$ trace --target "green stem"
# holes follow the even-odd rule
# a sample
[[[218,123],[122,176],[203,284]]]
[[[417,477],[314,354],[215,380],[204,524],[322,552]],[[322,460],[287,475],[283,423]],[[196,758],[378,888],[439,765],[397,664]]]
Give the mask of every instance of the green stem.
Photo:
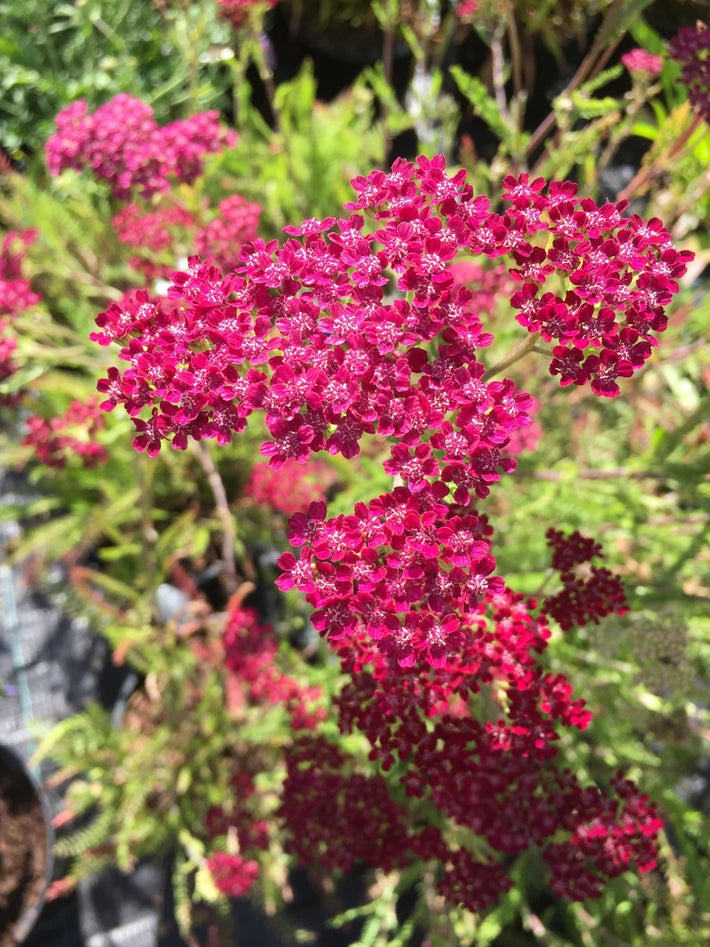
[[[513,364],[521,359],[530,352],[534,350],[538,340],[537,335],[530,334],[503,359],[485,372],[483,378],[488,379],[493,377]]]
[[[384,0],[385,20],[383,35],[382,57],[384,80],[391,89],[393,82],[394,38],[394,20],[392,6],[392,0]],[[383,153],[382,158],[384,167],[390,152],[391,144],[391,137],[388,120],[387,102],[383,99],[380,106],[383,135]]]
[[[620,35],[615,39],[611,39],[623,21],[628,0],[617,0],[608,10],[592,45],[575,74],[568,84],[561,96],[568,97],[586,80],[594,77],[605,65],[616,48],[621,37]],[[556,113],[552,110],[530,137],[527,146],[528,158],[548,135],[557,122]]]
[[[491,40],[492,74],[492,82],[496,104],[501,117],[512,131],[512,121],[507,101],[505,90],[504,59],[502,41],[502,24],[496,26]]]
[[[694,113],[690,122],[682,133],[673,143],[668,152],[661,155],[650,165],[640,169],[633,179],[618,195],[618,200],[630,200],[643,187],[648,184],[659,174],[671,165],[672,161],[677,158],[681,150],[704,120],[699,114]]]
[[[236,534],[224,484],[214,461],[208,449],[200,442],[195,442],[194,447],[195,453],[206,476],[214,498],[218,516],[221,523],[223,532],[222,549],[222,557],[223,565],[229,584],[236,586],[236,570],[234,558],[234,553],[236,542]]]
[[[158,539],[153,520],[154,496],[154,480],[155,466],[152,460],[148,458],[146,454],[140,454],[137,459],[137,476],[140,493],[140,525],[141,561],[147,601],[153,602],[156,589],[157,567],[156,549],[155,545]]]
[[[261,43],[259,33],[252,23],[248,29],[249,47],[260,78],[264,86],[274,122],[274,131],[278,133],[281,126],[281,121],[278,107],[276,103],[274,74],[267,62]],[[287,142],[284,142],[284,148],[287,149]]]

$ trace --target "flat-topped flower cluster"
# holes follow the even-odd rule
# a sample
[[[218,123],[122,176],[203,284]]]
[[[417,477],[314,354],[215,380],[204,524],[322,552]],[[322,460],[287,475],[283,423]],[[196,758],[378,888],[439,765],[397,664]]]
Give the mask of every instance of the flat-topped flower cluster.
[[[57,115],[55,121],[57,130],[47,141],[46,154],[49,171],[55,175],[68,168],[76,170],[90,169],[97,179],[107,184],[116,198],[126,200],[136,193],[145,198],[168,191],[175,183],[190,183],[202,174],[205,156],[236,144],[236,133],[221,126],[218,113],[214,111],[198,113],[186,119],[159,126],[150,105],[127,94],[119,94],[90,114],[86,100],[77,100]]]
[[[617,775],[608,792],[582,784],[555,762],[561,727],[586,728],[592,716],[566,679],[543,668],[551,618],[564,629],[627,610],[622,586],[609,570],[589,565],[601,552],[595,541],[552,531],[548,536],[561,585],[543,603],[523,599],[494,574],[493,529],[476,506],[517,463],[509,448],[517,431],[530,424],[535,401],[481,357],[493,341],[477,296],[455,279],[455,261],[495,267],[517,286],[510,301],[528,335],[515,355],[542,350],[562,385],[589,385],[596,395],[611,396],[650,356],[690,255],[676,250],[660,221],[626,214],[626,203],[598,205],[569,183],[508,176],[498,206],[473,193],[463,170],[449,176],[443,157],[396,162],[389,174],[379,171],[353,180],[356,196],[343,218],[312,219],[286,229],[286,242],[253,240],[242,247],[235,270],[225,273],[212,261],[191,257],[187,271],[173,273],[167,300],[139,291],[99,315],[94,339],[104,346],[118,341],[125,370],[112,367],[98,385],[106,411],[122,404],[135,421],[135,448],[156,456],[165,442],[179,449],[206,437],[224,445],[245,429],[253,412],[262,413],[269,437],[260,450],[275,471],[323,451],[355,459],[366,437],[379,445],[393,489],[330,519],[324,499],[290,518],[288,540],[297,552],[282,554],[279,587],[299,590],[313,607],[312,623],[336,651],[349,680],[335,704],[340,731],[364,734],[381,772],[368,772],[318,733],[303,734],[288,752],[281,815],[299,859],[347,869],[357,857],[389,869],[412,859],[438,862],[438,888],[447,899],[478,911],[510,886],[505,860],[536,844],[550,866],[553,890],[577,899],[599,895],[605,881],[633,865],[643,872],[654,866],[659,813],[634,786]],[[390,793],[387,773],[401,788]],[[429,809],[407,803],[425,798]]]

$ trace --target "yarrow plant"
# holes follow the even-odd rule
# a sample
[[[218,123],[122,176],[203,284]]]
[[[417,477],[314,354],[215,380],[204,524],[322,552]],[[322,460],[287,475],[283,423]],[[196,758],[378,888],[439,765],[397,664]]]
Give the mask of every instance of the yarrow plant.
[[[28,248],[37,239],[37,230],[31,229],[22,232],[8,231],[4,236],[0,250],[0,383],[5,382],[15,374],[18,367],[14,357],[18,342],[12,324],[20,314],[32,309],[40,300],[40,296],[30,288],[30,282],[23,274],[23,262]],[[0,407],[16,407],[23,395],[20,391],[8,392],[0,392]]]
[[[78,100],[59,113],[55,120],[57,130],[49,139],[46,146],[48,168],[53,175],[69,168],[76,170],[90,169],[97,179],[108,184],[115,198],[126,200],[137,193],[145,198],[168,191],[173,183],[194,181],[202,172],[205,156],[235,145],[237,134],[220,126],[217,112],[199,113],[187,119],[160,126],[156,123],[152,108],[142,101],[125,94],[119,94],[90,114],[85,100]]]
[[[339,658],[346,683],[333,703],[338,731],[365,740],[366,762],[336,744],[310,719],[285,752],[287,771],[279,810],[291,850],[300,861],[349,870],[358,858],[389,871],[415,862],[433,869],[436,888],[447,901],[479,912],[511,886],[510,860],[534,847],[547,864],[552,891],[576,900],[599,896],[607,882],[632,867],[647,873],[656,863],[655,839],[662,823],[657,807],[619,772],[604,790],[564,768],[557,749],[565,729],[585,730],[592,714],[564,676],[545,669],[545,652],[554,626],[564,631],[628,610],[621,582],[609,570],[590,564],[602,553],[597,541],[553,530],[547,535],[560,585],[539,601],[514,591],[496,571],[494,531],[480,504],[517,465],[511,448],[537,404],[500,373],[529,353],[544,357],[561,386],[587,386],[597,396],[614,397],[649,358],[667,324],[666,312],[692,254],[677,249],[659,219],[643,220],[622,202],[598,205],[570,183],[509,174],[496,205],[474,193],[463,170],[449,175],[443,156],[395,161],[391,171],[356,177],[345,215],[286,227],[286,242],[251,240],[230,272],[194,255],[186,270],[173,273],[166,300],[144,291],[100,314],[95,342],[118,345],[124,371],[112,366],[98,384],[106,411],[122,405],[134,420],[136,449],[156,457],[166,443],[179,450],[207,438],[225,446],[260,413],[269,436],[260,448],[275,473],[324,451],[353,461],[364,447],[379,454],[392,488],[335,517],[321,498],[291,517],[278,587],[301,592],[313,609],[311,621]],[[456,257],[502,267],[516,287],[509,301],[527,335],[508,356],[491,364],[484,354],[495,340],[471,292],[453,277]],[[251,872],[236,852],[234,884],[243,891]],[[212,867],[218,884],[229,885],[224,860]],[[240,636],[257,633],[250,618]]]

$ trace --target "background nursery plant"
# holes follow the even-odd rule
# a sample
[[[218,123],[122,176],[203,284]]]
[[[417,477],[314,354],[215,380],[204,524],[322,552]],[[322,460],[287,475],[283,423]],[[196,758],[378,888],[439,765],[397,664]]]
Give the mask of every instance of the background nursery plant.
[[[316,102],[317,77],[310,66],[279,86],[257,38],[266,4],[242,18],[230,13],[238,45],[233,74],[242,78],[253,60],[272,112],[264,117],[243,91],[235,96],[236,133],[208,112],[160,118],[126,91],[97,106],[77,101],[59,114],[47,148],[50,182],[6,170],[3,215],[3,409],[10,432],[7,461],[21,465],[41,495],[26,505],[27,528],[13,555],[63,565],[62,597],[109,641],[115,664],[131,669],[118,712],[91,705],[46,736],[41,751],[59,764],[55,782],[70,778],[65,818],[79,827],[60,841],[59,852],[79,855],[54,893],[68,890],[84,874],[116,862],[125,871],[146,855],[166,858],[185,936],[194,928],[194,909],[248,893],[283,922],[290,894],[289,868],[306,865],[324,895],[335,880],[365,871],[366,895],[331,921],[351,932],[350,943],[699,944],[707,938],[707,851],[703,816],[692,789],[707,723],[707,302],[699,278],[708,259],[702,24],[665,43],[638,14],[645,4],[608,4],[582,66],[554,101],[550,118],[529,129],[518,7],[459,4],[441,19],[424,3],[418,16],[398,20],[396,4],[372,8],[383,39],[383,59],[333,104]],[[460,135],[464,168],[434,152],[450,121],[422,122],[421,114],[446,116],[457,94],[498,139],[490,163],[473,159],[472,139]],[[457,65],[447,80],[439,44],[476,31],[492,70],[473,76]],[[401,32],[413,54],[410,99],[392,93],[386,44]],[[612,195],[606,172],[630,135],[652,143],[636,171]],[[414,124],[419,157],[385,160],[398,133]],[[627,28],[643,48],[611,67],[608,59]],[[431,97],[420,115],[411,104],[414,89]],[[233,937],[226,919],[215,922],[225,943]]]

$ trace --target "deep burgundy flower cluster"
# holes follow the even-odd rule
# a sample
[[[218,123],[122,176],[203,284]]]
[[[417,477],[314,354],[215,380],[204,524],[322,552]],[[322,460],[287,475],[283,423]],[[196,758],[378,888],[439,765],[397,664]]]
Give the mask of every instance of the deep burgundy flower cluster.
[[[705,22],[698,21],[695,26],[682,27],[670,43],[670,56],[681,64],[682,69],[681,76],[682,83],[687,87],[690,102],[706,122],[710,123],[710,30]]]
[[[569,537],[552,528],[546,532],[548,544],[553,550],[552,568],[560,573],[561,590],[555,594],[546,598],[543,603],[543,611],[556,621],[565,632],[576,625],[583,626],[591,621],[595,623],[610,614],[625,615],[628,611],[625,593],[621,580],[605,567],[589,566],[585,569],[578,569],[601,555],[601,545],[595,541],[582,536],[576,530]]]
[[[435,668],[396,669],[363,634],[338,648],[349,682],[334,701],[341,733],[364,733],[371,747],[370,760],[397,777],[406,797],[395,805],[380,774],[359,771],[354,761],[320,736],[301,737],[287,754],[288,775],[284,786],[281,815],[290,833],[290,849],[305,863],[315,861],[327,869],[350,869],[353,855],[387,870],[404,866],[414,857],[432,866],[438,890],[448,900],[476,912],[495,902],[513,884],[506,868],[513,857],[535,846],[550,870],[550,885],[557,894],[577,900],[599,896],[607,881],[634,866],[645,872],[655,865],[655,838],[662,824],[657,808],[618,774],[606,794],[595,786],[583,786],[576,775],[554,764],[560,725],[587,728],[591,715],[564,677],[544,672],[538,659],[551,633],[533,601],[507,591],[488,595],[469,618],[478,635],[462,657]],[[461,844],[466,835],[486,842],[488,855],[474,855],[480,845]],[[362,799],[377,817],[364,826]]]
[[[83,467],[90,468],[106,461],[108,457],[106,450],[96,439],[97,433],[105,427],[105,417],[99,407],[97,399],[91,398],[86,401],[74,400],[64,413],[48,420],[38,415],[30,415],[25,422],[27,430],[22,442],[26,446],[32,446],[40,463],[56,469],[63,469],[71,459],[78,459]]]
[[[304,864],[317,863],[330,872],[338,868],[349,872],[360,860],[388,871],[403,865],[403,842],[407,839],[406,812],[390,797],[385,779],[378,773],[367,775],[357,771],[344,753],[321,736],[313,734],[299,738],[286,755],[288,771],[282,797],[281,817],[292,830],[286,847]]]
[[[90,114],[85,100],[78,100],[59,113],[55,120],[57,131],[47,140],[46,153],[49,172],[55,175],[68,168],[77,170],[90,169],[97,179],[108,184],[116,198],[127,201],[136,194],[146,197],[169,190],[176,183],[193,181],[202,174],[205,156],[236,144],[236,133],[220,126],[217,112],[205,112],[162,126],[156,123],[152,108],[147,104],[126,94],[119,94]]]
[[[447,897],[474,908],[493,899],[508,885],[503,860],[536,843],[549,861],[555,886],[573,897],[585,897],[632,863],[644,870],[652,866],[658,814],[634,789],[616,788],[617,798],[583,786],[553,764],[560,727],[586,728],[590,714],[564,677],[545,673],[540,658],[550,632],[541,613],[508,590],[495,571],[490,524],[475,506],[514,465],[510,439],[530,422],[533,400],[509,379],[494,379],[479,356],[492,341],[468,289],[456,284],[450,265],[457,255],[507,261],[510,274],[520,285],[511,302],[536,343],[553,342],[551,370],[565,383],[585,384],[607,396],[649,356],[686,263],[659,222],[624,216],[625,206],[580,199],[573,184],[507,177],[502,210],[472,192],[463,171],[447,176],[444,158],[422,158],[354,179],[356,197],[344,218],[311,219],[287,230],[285,244],[255,240],[241,248],[238,265],[230,274],[193,256],[187,271],[174,274],[169,303],[140,292],[98,316],[97,342],[118,341],[125,371],[113,367],[99,385],[107,411],[123,404],[135,421],[137,449],[156,455],[165,441],[184,449],[189,439],[214,438],[222,445],[244,430],[252,413],[262,412],[270,438],[260,449],[274,470],[323,450],[352,459],[368,435],[379,448],[393,489],[332,518],[321,499],[289,520],[289,541],[299,552],[281,556],[279,587],[301,591],[314,608],[312,623],[339,653],[351,681],[336,703],[340,728],[365,733],[382,772],[403,763],[405,794],[427,800],[439,817],[404,831],[402,809],[392,806],[379,775],[361,771],[324,741],[296,743],[282,809],[300,855],[332,865],[345,856],[348,813],[362,826],[352,780],[381,821],[348,842],[359,856],[391,866],[408,853],[440,862],[439,890]],[[606,570],[579,571],[599,550],[594,542],[552,535],[556,568],[561,571],[573,623],[625,608],[623,592]],[[481,860],[454,829],[482,836],[497,855]],[[327,825],[314,825],[313,813],[327,805]],[[552,596],[543,603],[546,615],[561,614]]]

